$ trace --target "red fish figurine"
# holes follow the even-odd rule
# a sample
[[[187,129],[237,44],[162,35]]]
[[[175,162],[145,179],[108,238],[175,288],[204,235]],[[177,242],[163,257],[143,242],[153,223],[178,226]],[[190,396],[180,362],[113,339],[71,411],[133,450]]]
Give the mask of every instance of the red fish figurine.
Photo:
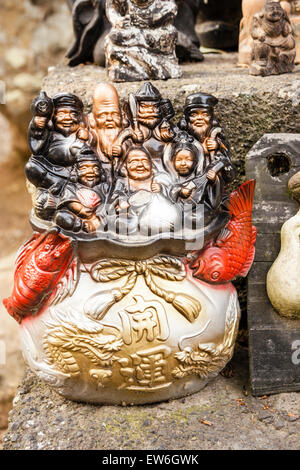
[[[25,244],[20,252],[16,262],[14,281],[14,288],[11,297],[3,300],[4,305],[11,316],[21,323],[24,318],[30,316],[34,316],[41,312],[43,309],[56,294],[56,288],[72,264],[74,253],[72,242],[69,238],[57,233],[47,232],[43,234],[36,234]]]
[[[225,229],[221,231],[217,239],[209,244],[199,252],[196,259],[192,262],[193,276],[199,279],[210,283],[219,284],[232,281],[238,276],[245,277],[248,273],[252,265],[255,254],[255,249],[254,245],[256,240],[257,230],[252,224],[252,213],[255,185],[255,180],[249,180],[230,195],[228,207],[231,217]]]

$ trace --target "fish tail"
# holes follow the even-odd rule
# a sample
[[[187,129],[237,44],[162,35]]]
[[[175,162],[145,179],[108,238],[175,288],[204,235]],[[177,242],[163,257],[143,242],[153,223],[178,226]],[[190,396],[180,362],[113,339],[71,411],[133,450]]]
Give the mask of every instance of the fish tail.
[[[233,216],[237,216],[245,212],[252,212],[253,203],[254,199],[254,195],[256,182],[255,180],[249,180],[241,185],[238,189],[231,193],[229,201],[228,208],[230,212]]]
[[[19,323],[21,323],[21,320],[22,318],[18,313],[14,307],[13,301],[12,301],[11,297],[10,297],[3,300],[3,304],[10,316],[11,316]]]
[[[11,303],[10,298],[5,298],[7,299],[3,299],[3,304],[7,311],[10,313],[11,305]]]

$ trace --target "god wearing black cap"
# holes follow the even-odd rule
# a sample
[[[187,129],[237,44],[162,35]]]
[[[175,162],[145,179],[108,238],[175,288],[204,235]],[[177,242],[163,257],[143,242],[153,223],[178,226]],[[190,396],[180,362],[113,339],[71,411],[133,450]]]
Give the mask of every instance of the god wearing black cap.
[[[85,127],[85,120],[83,112],[83,104],[80,98],[72,94],[66,93],[57,94],[51,100],[44,91],[34,101],[32,106],[33,118],[30,124],[28,137],[32,155],[25,168],[26,175],[28,179],[34,186],[48,190],[54,194],[58,194],[62,188],[69,176],[70,168],[75,162],[76,154],[89,138],[89,133]],[[41,99],[45,103],[49,102],[49,105],[39,106]],[[47,111],[40,112],[40,109]]]
[[[82,120],[83,110],[83,104],[81,100],[76,96],[72,94],[61,93],[54,96],[52,99],[54,106],[54,112],[53,121],[54,127],[56,131],[61,133],[66,136],[68,136],[75,132],[77,132],[80,126]]]
[[[229,147],[223,135],[223,131],[214,115],[214,107],[218,104],[218,99],[212,95],[204,93],[196,93],[188,96],[185,103],[184,114],[178,125],[179,128],[188,132],[196,139],[200,142],[203,148],[206,159],[206,166],[208,169],[207,178],[214,181],[217,175],[208,168],[213,165],[213,159],[224,160],[224,169],[222,172],[227,180],[230,182],[234,175],[234,171],[230,159]]]
[[[214,125],[214,107],[218,102],[217,98],[211,95],[203,93],[195,93],[187,97],[184,110],[184,118],[180,120],[179,127],[183,130],[188,130],[190,134],[191,134],[207,148],[203,149],[207,152],[218,150],[218,144],[216,139],[211,138],[211,132]]]

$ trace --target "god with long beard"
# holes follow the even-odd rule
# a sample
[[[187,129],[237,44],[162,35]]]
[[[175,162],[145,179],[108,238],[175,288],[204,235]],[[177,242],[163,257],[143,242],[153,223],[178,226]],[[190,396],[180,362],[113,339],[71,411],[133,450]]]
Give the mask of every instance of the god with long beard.
[[[190,112],[189,117],[189,121],[188,128],[191,134],[193,134],[199,142],[203,143],[205,139],[209,136],[211,129],[213,125],[211,114],[207,111],[209,110],[198,108],[200,109],[195,109]]]
[[[121,146],[117,144],[117,139],[122,129],[122,117],[118,95],[115,87],[109,84],[100,83],[96,88],[93,97],[93,108],[92,112],[89,116],[89,122],[92,133],[96,143],[97,150],[101,160],[107,161],[114,157],[119,157],[122,152]]]

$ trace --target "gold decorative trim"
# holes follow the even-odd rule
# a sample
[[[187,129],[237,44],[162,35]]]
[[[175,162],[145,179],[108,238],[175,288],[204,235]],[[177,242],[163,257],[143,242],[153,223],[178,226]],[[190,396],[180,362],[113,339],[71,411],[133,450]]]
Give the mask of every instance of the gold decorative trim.
[[[152,292],[169,303],[182,314],[192,323],[198,318],[202,308],[200,302],[187,294],[169,291],[162,288],[154,281],[153,276],[170,281],[183,281],[186,277],[186,273],[184,265],[179,259],[167,256],[159,256],[148,260],[142,261],[138,261],[114,259],[106,259],[97,263],[91,268],[90,273],[93,280],[104,283],[118,280],[127,276],[126,284],[121,288],[116,288],[111,291],[111,298],[109,298],[104,307],[102,303],[97,300],[96,305],[93,305],[93,300],[87,302],[85,309],[86,313],[95,318],[100,320],[115,303],[119,302],[128,294],[129,294],[135,285],[139,275],[143,276],[146,284]],[[96,309],[100,305],[101,310]]]

